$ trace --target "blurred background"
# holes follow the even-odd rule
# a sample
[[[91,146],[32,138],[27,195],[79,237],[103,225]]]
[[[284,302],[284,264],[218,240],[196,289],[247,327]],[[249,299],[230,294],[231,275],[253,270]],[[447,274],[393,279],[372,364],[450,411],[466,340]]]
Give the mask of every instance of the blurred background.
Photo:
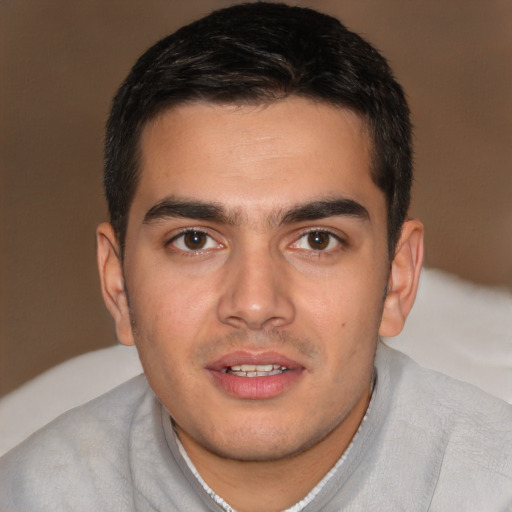
[[[75,355],[116,343],[114,327],[102,303],[95,263],[95,226],[107,217],[101,183],[103,131],[111,99],[137,57],[154,42],[188,22],[218,8],[238,2],[219,0],[89,0],[81,3],[64,0],[3,0],[0,4],[1,71],[0,92],[1,135],[0,158],[0,396],[48,368]],[[410,101],[415,128],[416,168],[412,215],[423,220],[426,228],[427,265],[445,270],[477,283],[512,289],[512,2],[508,0],[451,0],[447,2],[428,2],[417,0],[306,0],[292,3],[316,8],[339,17],[346,25],[372,42],[389,60]]]

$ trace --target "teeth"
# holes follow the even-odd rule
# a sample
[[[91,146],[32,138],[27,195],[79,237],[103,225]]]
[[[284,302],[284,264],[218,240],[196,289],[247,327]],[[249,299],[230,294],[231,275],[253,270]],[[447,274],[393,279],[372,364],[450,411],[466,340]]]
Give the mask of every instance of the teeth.
[[[277,375],[282,373],[288,369],[283,366],[272,364],[263,365],[245,364],[241,365],[234,365],[224,370],[223,369],[224,373],[228,373],[235,376],[244,377],[259,377]]]
[[[270,364],[266,365],[259,365],[243,364],[241,365],[236,365],[231,367],[232,371],[255,372],[268,372],[279,368],[279,366]]]

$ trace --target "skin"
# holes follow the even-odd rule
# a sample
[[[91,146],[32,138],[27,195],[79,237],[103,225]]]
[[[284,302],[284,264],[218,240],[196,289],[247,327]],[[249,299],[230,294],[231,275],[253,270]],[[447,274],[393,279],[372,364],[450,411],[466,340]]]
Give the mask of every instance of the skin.
[[[172,108],[153,120],[143,131],[141,177],[129,216],[124,262],[120,261],[117,241],[109,223],[98,227],[98,260],[105,301],[115,320],[120,342],[136,345],[149,383],[174,420],[181,441],[205,481],[238,511],[281,510],[302,499],[336,462],[350,442],[363,418],[369,400],[374,357],[379,332],[386,336],[398,334],[413,303],[422,259],[422,227],[418,221],[406,221],[394,261],[387,261],[386,199],[370,178],[369,140],[360,119],[353,112],[294,97],[266,106],[237,106],[194,103]],[[289,370],[274,377],[227,377],[222,368],[245,362],[266,364],[275,361]]]

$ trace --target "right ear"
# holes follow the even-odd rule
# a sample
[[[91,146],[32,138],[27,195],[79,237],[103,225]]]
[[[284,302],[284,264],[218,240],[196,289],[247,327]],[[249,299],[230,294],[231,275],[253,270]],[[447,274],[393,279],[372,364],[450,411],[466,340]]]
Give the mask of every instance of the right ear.
[[[132,326],[125,287],[123,270],[118,241],[113,228],[111,224],[106,222],[99,225],[96,232],[97,238],[97,261],[103,298],[107,308],[114,319],[118,340],[124,345],[134,345],[134,340]]]

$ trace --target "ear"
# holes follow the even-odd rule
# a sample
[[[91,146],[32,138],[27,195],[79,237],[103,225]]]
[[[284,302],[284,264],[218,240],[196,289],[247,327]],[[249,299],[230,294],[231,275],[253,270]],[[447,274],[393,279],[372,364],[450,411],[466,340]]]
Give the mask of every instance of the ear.
[[[108,309],[114,320],[118,339],[123,345],[133,345],[134,341],[126,292],[125,287],[123,271],[118,242],[113,227],[108,223],[103,223],[98,226],[96,233],[97,237],[97,259],[102,293],[104,301]]]
[[[418,220],[409,220],[403,223],[400,239],[391,266],[388,285],[388,290],[384,305],[383,314],[379,331],[380,336],[389,337],[398,335],[403,328],[406,319],[413,305],[416,296],[423,259],[424,246],[423,241],[423,226]]]

